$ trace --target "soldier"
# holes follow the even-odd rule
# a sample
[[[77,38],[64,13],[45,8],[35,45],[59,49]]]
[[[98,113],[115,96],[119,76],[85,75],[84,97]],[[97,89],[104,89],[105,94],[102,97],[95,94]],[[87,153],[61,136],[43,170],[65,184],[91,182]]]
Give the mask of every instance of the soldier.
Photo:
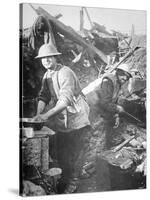
[[[76,191],[78,185],[80,172],[84,158],[84,151],[89,140],[90,128],[90,123],[88,118],[89,112],[89,108],[82,93],[79,81],[77,77],[73,71],[68,67],[57,63],[57,59],[60,54],[54,46],[50,44],[43,44],[39,50],[38,56],[35,58],[41,59],[43,65],[47,71],[46,72],[43,78],[42,87],[39,96],[37,111],[37,115],[35,116],[35,120],[47,120],[47,126],[57,132],[57,142],[58,160],[61,167],[63,171],[63,180],[67,185],[63,193],[72,193]],[[69,181],[67,180],[69,175]]]
[[[121,92],[123,84],[124,85],[132,76],[129,67],[129,65],[125,64],[121,64],[116,70],[111,73],[106,73],[102,78],[102,80],[99,86],[97,87],[96,92],[96,93],[98,97],[98,102],[99,112],[103,118],[106,123],[107,133],[108,139],[111,143],[112,134],[111,136],[110,133],[113,132],[109,130],[112,128],[113,125],[113,128],[117,128],[119,124],[119,114],[124,112],[124,108],[118,103],[118,98]],[[114,120],[115,118],[115,124],[114,122],[113,118]],[[114,124],[111,123],[113,122]]]

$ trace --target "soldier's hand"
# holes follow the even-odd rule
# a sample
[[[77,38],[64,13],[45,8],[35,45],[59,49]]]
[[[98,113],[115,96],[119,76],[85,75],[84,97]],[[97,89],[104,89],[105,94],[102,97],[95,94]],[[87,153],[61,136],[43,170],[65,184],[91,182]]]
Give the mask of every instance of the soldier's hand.
[[[33,121],[41,121],[41,115],[40,114],[36,115],[34,118],[33,116]]]
[[[120,123],[120,119],[119,114],[115,114],[117,115],[114,115],[115,119],[115,126],[114,124],[113,128],[118,128],[118,127]]]
[[[38,115],[37,115],[33,118],[35,122],[36,121],[46,121],[48,119],[46,115],[44,114],[40,114]]]

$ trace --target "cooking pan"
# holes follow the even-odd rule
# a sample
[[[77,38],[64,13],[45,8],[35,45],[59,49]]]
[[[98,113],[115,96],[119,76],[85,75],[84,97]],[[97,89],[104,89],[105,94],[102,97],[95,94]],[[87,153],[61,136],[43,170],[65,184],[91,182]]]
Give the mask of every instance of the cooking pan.
[[[39,130],[45,125],[43,124],[47,121],[36,121],[32,118],[22,118],[21,121],[21,126],[24,127],[31,127],[35,130]]]

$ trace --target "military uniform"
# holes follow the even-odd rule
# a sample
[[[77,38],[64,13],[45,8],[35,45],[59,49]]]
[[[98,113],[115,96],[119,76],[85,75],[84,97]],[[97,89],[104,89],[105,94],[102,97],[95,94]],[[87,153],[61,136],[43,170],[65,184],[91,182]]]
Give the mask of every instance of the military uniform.
[[[115,123],[115,114],[117,114],[118,113],[117,108],[117,100],[119,95],[121,91],[121,85],[118,81],[116,74],[116,72],[114,72],[112,73],[104,75],[102,81],[98,88],[97,87],[96,92],[98,96],[99,102],[98,104],[99,112],[102,117],[104,121],[104,127],[106,131],[106,147],[108,148],[115,144],[119,139],[117,138],[116,140],[116,137],[119,137],[117,131],[118,130],[113,129],[113,127]]]
[[[81,92],[80,84],[74,72],[70,68],[66,66],[58,65],[55,71],[48,70],[45,74],[43,78],[42,87],[39,96],[39,100],[44,101],[47,105],[45,112],[51,108],[49,107],[54,107],[59,101],[63,101],[67,102],[68,107],[63,111],[55,116],[50,118],[47,124],[48,127],[56,131],[57,149],[57,157],[59,164],[62,169],[63,173],[63,186],[69,182],[70,183],[75,185],[75,183],[79,177],[82,166],[84,159],[85,150],[88,146],[90,135],[90,122],[88,118],[89,112],[89,108]],[[64,126],[60,125],[60,120],[64,121]],[[67,190],[66,193],[70,193]]]

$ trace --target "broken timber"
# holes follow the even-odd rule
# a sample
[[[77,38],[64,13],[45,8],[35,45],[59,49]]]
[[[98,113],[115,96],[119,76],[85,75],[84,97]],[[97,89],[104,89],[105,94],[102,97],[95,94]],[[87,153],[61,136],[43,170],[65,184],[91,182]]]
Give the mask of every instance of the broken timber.
[[[115,147],[112,151],[115,152],[119,151],[119,150],[129,143],[129,142],[135,138],[135,134],[134,136],[132,136],[128,138],[123,142],[119,145]]]
[[[78,34],[70,27],[65,25],[54,17],[49,14],[48,12],[43,9],[44,8],[39,7],[38,9],[35,9],[38,15],[42,15],[48,18],[57,28],[60,33],[66,36],[77,43],[85,48],[87,48],[99,56],[102,61],[107,64],[107,58],[105,54],[101,51],[91,44],[87,44],[82,38],[79,34]]]

